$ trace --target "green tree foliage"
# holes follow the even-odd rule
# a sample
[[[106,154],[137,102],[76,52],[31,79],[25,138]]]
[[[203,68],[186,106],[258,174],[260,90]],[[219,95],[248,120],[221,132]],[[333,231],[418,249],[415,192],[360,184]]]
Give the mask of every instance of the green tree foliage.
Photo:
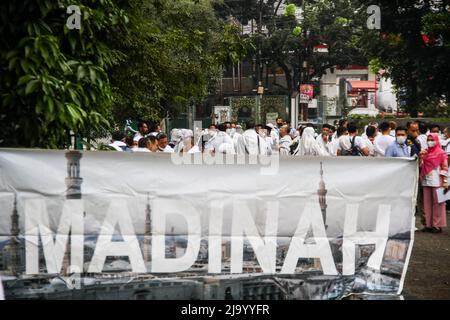
[[[450,15],[449,11],[450,1],[395,1],[387,0],[369,1],[358,1],[363,5],[367,6],[371,4],[379,5],[381,9],[381,30],[369,32],[378,36],[372,41],[363,42],[364,48],[369,56],[376,58],[380,66],[387,70],[386,76],[391,77],[396,87],[404,88],[402,98],[406,100],[406,111],[414,117],[426,106],[428,114],[432,103],[436,105],[436,112],[442,113],[440,100],[446,100],[450,103],[450,65],[447,60],[450,55]]]
[[[360,48],[360,42],[364,35],[365,13],[350,0],[324,0],[288,1],[284,11],[280,10],[286,1],[276,0],[261,1],[257,0],[244,1],[224,0],[222,6],[218,9],[224,16],[233,14],[243,25],[252,19],[256,22],[256,26],[263,25],[267,27],[267,34],[257,32],[252,37],[255,47],[261,50],[261,56],[258,57],[258,50],[252,51],[253,55],[267,63],[272,70],[282,68],[286,76],[287,85],[286,92],[295,91],[300,80],[302,70],[303,76],[302,81],[308,81],[315,77],[319,77],[323,75],[326,69],[337,65],[358,64],[367,64],[368,62]],[[313,53],[313,47],[322,43],[328,44],[329,48],[329,54]],[[298,15],[295,10],[302,10],[302,19],[297,21]],[[308,62],[308,69],[301,70],[304,61]],[[258,77],[262,79],[262,74]]]
[[[64,147],[68,142],[70,129],[76,134],[89,130],[99,130],[108,124],[107,120],[111,98],[111,91],[106,69],[117,63],[123,57],[120,53],[105,46],[108,32],[122,29],[125,21],[125,14],[110,0],[90,1],[46,0],[35,0],[11,1],[0,2],[0,31],[2,35],[0,45],[1,68],[0,87],[1,94],[0,123],[0,138],[2,146],[39,147]],[[65,8],[73,4],[79,5],[82,13],[81,30],[70,30],[65,26],[68,15]]]
[[[240,37],[239,28],[231,24],[227,24],[218,18],[209,0],[135,0],[129,1],[125,9],[131,20],[128,31],[116,35],[111,44],[127,55],[126,60],[111,70],[111,80],[115,97],[113,109],[114,119],[119,122],[128,117],[156,120],[169,114],[175,116],[189,106],[202,100],[210,91],[214,90],[221,73],[221,66],[231,61],[236,61],[246,52],[246,44]]]
[[[127,118],[159,119],[167,114],[175,115],[185,107],[202,100],[215,86],[222,71],[222,65],[239,59],[245,54],[247,45],[241,37],[237,26],[223,21],[217,17],[210,0],[29,0],[19,1],[7,0],[0,3],[0,31],[2,35],[0,46],[1,66],[0,88],[1,98],[0,121],[0,146],[62,148],[70,144],[69,133],[73,133],[85,137],[95,136],[100,132],[111,129],[112,123],[120,123]],[[69,30],[65,24],[70,15],[65,12],[70,5],[78,5],[81,10],[81,30]]]

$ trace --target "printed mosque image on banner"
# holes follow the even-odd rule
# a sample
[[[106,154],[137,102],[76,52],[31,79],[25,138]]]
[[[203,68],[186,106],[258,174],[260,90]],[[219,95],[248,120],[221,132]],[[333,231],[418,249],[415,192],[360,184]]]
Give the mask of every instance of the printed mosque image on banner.
[[[304,175],[305,186],[295,190],[283,189],[281,182],[268,197],[280,201],[269,204],[253,203],[243,210],[227,202],[213,210],[206,207],[224,197],[221,189],[206,202],[202,187],[194,189],[203,182],[191,178],[184,189],[169,183],[176,171],[157,183],[154,189],[148,189],[143,176],[134,186],[126,182],[126,177],[118,177],[117,185],[108,184],[114,180],[100,181],[105,169],[114,172],[114,163],[121,160],[75,151],[60,153],[38,153],[30,166],[47,163],[42,170],[26,169],[31,175],[29,189],[24,181],[11,178],[21,164],[8,160],[9,156],[21,160],[21,151],[0,152],[0,170],[6,181],[0,188],[1,221],[0,226],[0,274],[7,299],[134,299],[138,300],[179,299],[196,300],[202,299],[243,300],[340,299],[352,294],[397,294],[401,292],[412,242],[410,222],[412,207],[397,215],[412,196],[394,200],[390,208],[375,201],[373,214],[360,213],[366,208],[349,206],[343,198],[346,186],[338,184],[340,172],[333,169],[335,160],[305,161],[305,169],[296,167],[297,176]],[[169,192],[177,193],[201,213],[197,215],[179,210],[184,216],[162,215],[160,201],[170,201]],[[242,168],[217,168],[210,166],[206,174],[217,174],[224,184],[216,187],[232,190],[226,197],[243,199],[239,184],[252,185],[251,176],[232,185],[225,170],[235,170],[238,174]],[[167,172],[187,169],[175,167],[167,158],[154,158],[155,165]],[[129,159],[119,166],[140,168],[144,172],[150,161],[142,156],[130,164]],[[280,175],[291,179],[282,166],[292,164],[280,162]],[[405,162],[392,162],[392,166],[414,168]],[[364,202],[368,204],[382,197],[371,197],[366,194]],[[179,206],[173,200],[169,206],[172,214]],[[366,228],[372,236],[365,238],[359,228]],[[271,210],[273,203],[280,207],[276,216]],[[221,222],[209,224],[207,217]],[[361,217],[352,219],[354,211]],[[130,194],[126,188],[135,188]]]

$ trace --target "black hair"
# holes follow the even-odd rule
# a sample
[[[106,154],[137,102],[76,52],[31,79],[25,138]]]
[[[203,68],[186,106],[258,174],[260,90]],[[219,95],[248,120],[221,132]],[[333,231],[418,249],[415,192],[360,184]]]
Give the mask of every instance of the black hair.
[[[226,128],[226,123],[223,123],[218,125],[218,130],[221,131],[225,132],[227,127]]]
[[[162,132],[160,132],[156,137],[157,140],[162,140],[160,139],[168,138],[166,134]]]
[[[346,119],[341,119],[340,121],[339,119],[338,126],[341,127],[347,122],[349,121]]]
[[[418,122],[419,128],[419,132],[422,134],[426,134],[428,130],[426,123],[425,123],[421,121]]]
[[[138,143],[138,147],[141,148],[146,148],[147,146],[147,140],[146,138],[142,138],[140,139],[139,139]]]
[[[405,131],[406,134],[407,132],[407,128],[402,126],[399,126],[395,129],[396,135],[398,131]]]
[[[325,128],[332,130],[332,126],[326,123],[324,125],[323,123],[322,129]]]
[[[157,138],[153,135],[149,135],[146,139],[153,144],[157,141]]]
[[[133,137],[129,136],[126,136],[125,140],[125,144],[126,143],[128,147],[130,147],[134,144],[134,140]]]
[[[149,132],[156,132],[157,128],[161,125],[158,123],[152,123],[149,129]]]
[[[337,133],[337,137],[339,137],[343,135],[344,133],[348,132],[348,129],[345,127],[340,126],[339,128],[338,126]]]
[[[217,125],[215,124],[210,124],[208,128],[215,127],[213,128],[217,129]]]
[[[374,136],[376,132],[376,128],[373,126],[368,126],[366,129],[366,134],[368,137],[372,137]]]
[[[112,140],[115,141],[120,141],[124,138],[124,134],[120,131],[119,130],[115,130],[114,132],[113,130],[112,136]]]
[[[383,122],[379,125],[379,129],[381,132],[385,132],[391,129],[390,128],[390,127],[388,122]]]
[[[253,129],[255,128],[255,124],[254,121],[250,120],[251,121],[247,121],[246,124],[246,129]]]
[[[438,124],[430,124],[429,128],[430,130],[430,131],[434,128],[438,128],[440,132],[441,128]]]
[[[145,121],[139,121],[138,126],[138,130],[140,130],[144,125],[144,124],[148,126],[148,123]]]
[[[348,126],[347,128],[349,133],[354,134],[352,133],[357,133],[357,127],[354,125],[348,125]]]

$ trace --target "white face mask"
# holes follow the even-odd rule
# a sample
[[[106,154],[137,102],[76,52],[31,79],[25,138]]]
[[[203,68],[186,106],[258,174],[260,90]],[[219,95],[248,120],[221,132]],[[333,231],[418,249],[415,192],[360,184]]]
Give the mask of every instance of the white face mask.
[[[427,141],[428,147],[431,148],[435,147],[436,146],[436,142],[434,141]]]
[[[400,136],[396,137],[396,139],[397,143],[401,145],[405,144],[407,138],[403,136]]]

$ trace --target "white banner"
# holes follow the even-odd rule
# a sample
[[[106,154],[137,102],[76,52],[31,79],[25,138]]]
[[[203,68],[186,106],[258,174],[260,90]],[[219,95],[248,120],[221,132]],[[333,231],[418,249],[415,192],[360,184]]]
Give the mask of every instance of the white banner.
[[[177,155],[141,153],[16,150],[2,149],[0,155],[0,271],[7,299],[25,298],[64,299],[338,299],[352,293],[385,294],[401,294],[413,241],[415,196],[417,184],[417,164],[414,160],[349,157],[333,158],[212,158],[198,154],[180,159]]]

